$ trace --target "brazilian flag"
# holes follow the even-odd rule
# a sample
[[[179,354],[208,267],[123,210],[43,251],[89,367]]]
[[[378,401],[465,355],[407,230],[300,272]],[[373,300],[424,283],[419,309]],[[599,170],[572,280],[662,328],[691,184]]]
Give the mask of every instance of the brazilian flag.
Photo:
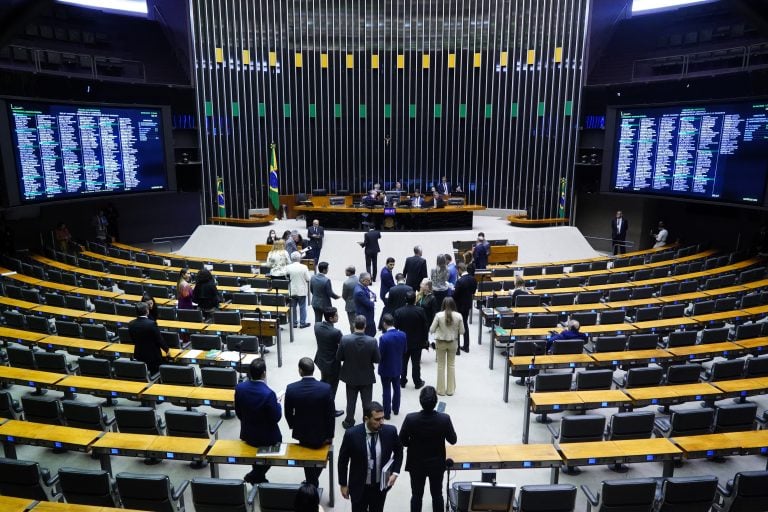
[[[278,167],[276,153],[276,146],[274,142],[270,144],[269,161],[269,199],[275,211],[279,212],[280,207],[279,196],[279,188]]]
[[[217,177],[217,194],[218,216],[221,217],[226,217],[226,212],[224,192],[223,181],[223,177]]]

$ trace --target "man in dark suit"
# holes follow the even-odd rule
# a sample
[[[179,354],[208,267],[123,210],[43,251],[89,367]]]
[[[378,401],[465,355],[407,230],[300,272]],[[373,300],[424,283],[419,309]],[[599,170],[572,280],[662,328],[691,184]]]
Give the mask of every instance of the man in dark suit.
[[[407,349],[407,343],[405,334],[394,327],[394,320],[392,315],[388,313],[382,316],[382,327],[384,331],[379,340],[379,349],[381,361],[378,367],[378,372],[381,379],[383,391],[383,402],[385,419],[389,419],[393,411],[395,415],[399,414],[401,397],[399,382],[402,370],[403,356]]]
[[[347,315],[350,327],[350,332],[354,332],[355,303],[354,305],[354,292],[359,280],[356,275],[356,270],[354,266],[348,266],[345,270],[346,278],[342,286],[342,297],[345,302],[345,311]]]
[[[315,266],[315,273],[310,280],[309,286],[311,294],[311,305],[313,309],[315,323],[321,322],[324,310],[332,306],[331,300],[342,298],[333,291],[331,280],[327,276],[329,265],[327,262],[321,262]]]
[[[161,351],[165,351],[166,357],[170,354],[170,349],[161,334],[156,322],[148,317],[148,307],[146,302],[140,302],[136,304],[137,318],[133,320],[128,324],[128,328],[131,338],[135,342],[134,358],[139,361],[146,363],[149,373],[153,375],[159,373],[159,366],[162,362],[162,356]]]
[[[252,360],[249,369],[249,379],[238,384],[235,389],[234,405],[236,414],[240,421],[240,439],[255,447],[273,445],[282,442],[282,437],[278,423],[282,416],[282,409],[273,390],[266,385],[266,364],[262,358]],[[245,481],[254,485],[267,482],[266,473],[270,469],[269,465],[254,465],[252,471],[242,477]]]
[[[408,381],[408,359],[411,363],[414,383],[417,390],[425,384],[420,375],[420,363],[422,350],[427,347],[429,331],[427,316],[424,309],[415,305],[415,292],[411,290],[406,293],[406,305],[397,309],[394,314],[395,327],[406,334],[407,350],[403,357],[403,363],[400,384],[404,389]]]
[[[327,383],[331,386],[332,396],[335,399],[338,386],[340,369],[340,362],[335,358],[342,338],[342,332],[333,325],[338,322],[338,315],[337,308],[331,307],[324,310],[324,321],[314,325],[314,331],[317,343],[317,350],[315,355],[314,362],[320,370],[321,374],[321,381]],[[335,416],[341,416],[344,412],[336,409]]]
[[[613,255],[624,254],[626,251],[626,237],[628,229],[628,221],[623,217],[623,213],[620,209],[616,214],[615,218],[611,222],[611,227],[613,251]]]
[[[354,291],[355,314],[364,316],[366,320],[366,326],[365,333],[369,336],[375,336],[376,332],[376,325],[374,319],[376,295],[370,290],[371,278],[369,273],[365,272],[360,274],[357,286]]]
[[[402,445],[395,426],[383,424],[384,418],[383,406],[376,402],[369,402],[364,407],[364,422],[346,431],[339,451],[338,464],[338,475],[341,495],[345,499],[351,499],[353,512],[383,512],[387,492],[396,482],[402,463]],[[392,461],[387,472],[382,469]]]
[[[414,255],[407,258],[402,272],[406,279],[406,284],[410,286],[413,290],[418,290],[423,279],[428,277],[427,266],[427,262],[422,256],[422,247],[417,245],[413,249]]]
[[[412,494],[410,512],[421,512],[425,480],[429,478],[433,512],[442,512],[444,508],[442,489],[443,474],[446,467],[446,458],[445,443],[455,444],[458,439],[449,415],[434,411],[437,401],[437,394],[434,387],[427,386],[421,390],[420,397],[421,411],[408,414],[403,422],[400,434],[401,443],[408,448],[407,459],[405,469],[410,473]]]
[[[460,276],[455,285],[453,295],[457,310],[462,316],[464,327],[464,335],[463,346],[460,348],[465,352],[469,352],[470,338],[469,334],[468,321],[469,315],[472,307],[473,297],[477,289],[477,282],[473,275],[469,274],[465,263],[459,262],[457,265],[457,270]]]
[[[342,424],[345,429],[351,427],[355,424],[354,417],[357,395],[360,394],[362,405],[369,403],[372,399],[372,391],[373,385],[376,381],[374,370],[374,364],[380,363],[380,354],[375,338],[365,335],[366,321],[364,316],[358,315],[355,320],[353,333],[342,337],[337,354],[337,360],[343,363],[340,372],[340,378],[346,385],[347,402],[346,407],[346,417]]]
[[[451,188],[446,176],[442,176],[441,181],[437,186],[436,190],[440,195],[445,196],[449,195],[451,191]]]
[[[379,295],[383,302],[387,294],[391,288],[395,286],[395,281],[392,272],[395,265],[395,259],[392,257],[388,257],[384,267],[382,267],[380,274],[381,281]]]
[[[379,240],[381,236],[380,232],[373,226],[364,234],[364,241],[359,244],[364,248],[364,250],[366,265],[366,270],[371,276],[372,282],[376,282],[377,262],[377,256],[380,251]]]
[[[406,304],[406,295],[408,291],[413,291],[413,289],[405,283],[405,276],[401,273],[397,273],[395,279],[397,284],[389,290],[387,297],[385,299],[385,306],[386,312],[393,314],[398,309]]]
[[[323,243],[324,233],[324,228],[319,225],[319,220],[315,219],[314,218],[312,226],[308,230],[307,239],[308,237],[308,246],[311,251],[311,256],[314,260],[316,270],[318,263]]]
[[[298,364],[299,374],[302,380],[289,384],[286,389],[284,402],[285,410],[285,417],[289,427],[293,430],[292,437],[298,441],[300,445],[315,449],[331,443],[334,436],[335,424],[335,407],[330,385],[324,382],[317,381],[313,376],[315,365],[310,357],[302,357]],[[305,477],[307,482],[319,487],[319,477],[323,468],[304,467]]]

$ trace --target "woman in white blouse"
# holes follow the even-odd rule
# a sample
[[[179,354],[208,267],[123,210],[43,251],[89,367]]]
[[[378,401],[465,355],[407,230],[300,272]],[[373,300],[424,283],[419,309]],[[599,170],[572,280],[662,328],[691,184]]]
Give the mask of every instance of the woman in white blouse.
[[[285,247],[285,241],[280,239],[279,239],[274,242],[272,249],[268,254],[267,259],[267,263],[270,267],[270,275],[273,276],[284,277],[286,274],[285,268],[290,262],[290,257]]]
[[[455,301],[450,297],[446,297],[442,303],[442,311],[436,314],[430,328],[430,332],[435,334],[435,338],[437,362],[437,395],[453,395],[455,391],[455,358],[459,337],[464,334],[464,328],[462,315],[456,311]]]

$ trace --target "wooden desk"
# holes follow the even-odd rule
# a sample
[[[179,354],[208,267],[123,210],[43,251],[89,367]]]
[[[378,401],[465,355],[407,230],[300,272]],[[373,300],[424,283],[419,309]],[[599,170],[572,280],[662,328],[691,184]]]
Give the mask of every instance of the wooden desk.
[[[693,359],[718,356],[726,357],[743,355],[747,350],[735,343],[727,342],[720,343],[704,344],[680,347],[676,347],[665,349],[672,354],[677,358],[684,359]]]
[[[743,397],[760,394],[765,394],[768,390],[768,377],[757,377],[755,378],[749,378],[729,380],[719,381],[712,383],[712,385],[723,391],[727,397]]]
[[[559,445],[558,449],[562,455],[565,464],[569,466],[584,466],[600,464],[613,464],[664,461],[663,476],[671,476],[673,469],[672,461],[682,459],[683,451],[666,438],[653,438],[651,439],[587,442],[583,443],[564,443]]]
[[[563,462],[560,455],[552,444],[546,444],[514,445],[482,445],[446,446],[446,458],[454,461],[447,470],[490,469],[505,469],[538,468],[551,467],[550,483],[557,483],[559,468]]]
[[[107,432],[92,447],[93,452],[99,454],[102,469],[112,474],[111,455],[165,459],[170,460],[202,460],[211,443],[209,439],[190,438]]]
[[[634,403],[635,407],[643,407],[649,405],[669,405],[681,403],[692,400],[700,401],[706,399],[717,400],[723,397],[723,392],[719,389],[707,383],[697,383],[695,384],[688,384],[625,389],[624,392],[631,397]]]
[[[20,498],[4,496],[0,496],[0,510],[7,512],[23,512],[32,506],[35,502],[35,500],[24,498]]]
[[[12,367],[0,366],[0,381],[12,382],[16,384],[28,386],[33,388],[44,387],[48,387],[62,380],[67,375],[49,372]]]
[[[0,296],[0,305],[8,306],[15,309],[32,310],[35,308],[40,306],[40,304],[33,302],[24,300],[9,298],[11,297]]]
[[[110,325],[122,326],[127,324],[136,318],[131,316],[116,315],[94,312],[90,312],[83,315],[83,319],[84,318],[95,321],[99,323],[104,323]]]
[[[472,445],[464,446],[448,445],[446,448],[446,458],[454,460],[451,469],[460,469],[464,470],[471,469],[500,469],[502,466],[502,461],[497,445]],[[537,446],[535,445],[523,445],[526,446]],[[557,459],[561,460],[558,454]]]
[[[34,512],[140,512],[139,510],[99,506],[95,506],[75,504],[56,502],[38,502],[31,510]]]
[[[37,313],[42,313],[63,319],[74,318],[80,318],[89,312],[88,311],[70,308],[65,308],[46,305],[39,305],[32,310]]]
[[[75,338],[51,335],[36,342],[37,346],[49,350],[55,350],[64,349],[71,353],[74,352],[81,354],[87,354],[94,353],[107,347],[111,343],[104,341],[97,341],[80,338]]]
[[[181,332],[181,333],[190,332],[204,333],[208,326],[208,324],[196,322],[187,322],[167,320],[157,320],[158,326],[162,329],[173,330]]]
[[[616,390],[601,390],[575,391],[582,402],[584,409],[603,408],[609,408],[616,407],[622,409],[632,404],[631,398],[622,390],[614,389]]]
[[[713,434],[693,436],[683,436],[670,439],[683,451],[685,459],[706,458],[710,458],[721,456],[737,455],[740,453],[742,444],[742,433],[738,433],[734,436],[723,434]]]
[[[329,490],[328,494],[330,507],[334,507],[334,474],[335,470],[333,445],[326,445],[317,449],[302,447],[295,443],[287,443],[285,455],[261,457],[258,456],[258,448],[251,446],[240,440],[216,440],[208,452],[206,457],[210,464],[210,473],[213,478],[219,478],[218,464],[249,464],[297,467],[318,467],[323,468],[328,467]]]
[[[702,315],[698,315],[691,317],[697,323],[706,325],[707,324],[715,322],[738,320],[743,317],[753,316],[748,311],[744,310],[733,310],[731,311],[719,312]]]
[[[112,343],[96,351],[97,355],[104,355],[104,356],[117,358],[122,357],[132,357],[136,346],[132,344]],[[174,360],[186,351],[182,349],[171,348],[169,353],[170,353],[169,359],[172,361]]]
[[[36,342],[47,337],[47,334],[38,333],[25,330],[6,327],[4,326],[0,326],[0,339],[6,340],[15,341],[21,344],[27,344],[23,342]]]
[[[753,338],[749,339],[739,340],[734,341],[735,344],[748,350],[750,354],[761,355],[768,349],[768,336],[763,336],[761,337]],[[2,336],[0,333],[0,337]]]
[[[565,391],[563,392],[535,392],[531,393],[531,411],[537,413],[542,413],[557,412],[567,410],[578,410],[583,409],[583,401],[577,392],[571,391]]]
[[[485,210],[485,206],[477,205],[466,205],[462,206],[446,206],[442,208],[406,208],[397,207],[394,219],[399,229],[414,231],[456,229],[472,229],[473,212]],[[297,206],[293,209],[298,213],[302,213],[306,216],[308,229],[314,219],[318,219],[322,227],[333,229],[358,229],[362,218],[362,214],[368,214],[368,221],[380,225],[384,218],[384,208],[319,206]]]
[[[211,388],[203,387],[195,387],[187,397],[188,403],[203,405],[207,405],[216,407],[220,407],[228,405],[234,407],[234,389]]]
[[[213,332],[217,334],[239,334],[242,330],[242,325],[226,324],[209,324],[204,329],[207,334]]]
[[[51,387],[63,391],[70,391],[74,393],[81,392],[93,395],[107,398],[124,397],[133,400],[138,400],[140,395],[149,385],[149,383],[103,378],[80,376],[73,375],[66,377]]]
[[[649,331],[654,332],[658,330],[673,330],[682,329],[687,325],[692,325],[698,323],[697,321],[689,317],[676,317],[667,319],[638,322],[632,322],[638,331]]]
[[[655,363],[671,359],[671,355],[668,351],[660,349],[649,349],[647,350],[636,350],[613,352],[602,352],[592,353],[591,356],[598,364],[604,366],[608,365],[615,366],[622,364],[640,364]]]
[[[606,304],[602,303],[590,303],[588,304],[577,304],[558,306],[546,306],[546,309],[551,313],[577,312],[582,311],[598,311],[610,308]]]
[[[0,426],[0,441],[3,445],[6,457],[16,459],[15,445],[22,444],[69,450],[74,450],[83,452],[88,451],[90,445],[102,435],[101,431],[53,425],[49,425],[17,420],[9,420]]]
[[[589,354],[580,354],[542,355],[535,357],[535,364],[531,364],[532,360],[532,356],[523,356],[509,357],[510,369],[514,371],[536,369],[582,368],[594,366],[595,361]]]
[[[190,407],[192,406],[188,404],[187,399],[194,388],[193,386],[160,384],[153,384],[142,392],[141,397],[144,400],[156,402],[160,403],[165,402],[171,402]]]

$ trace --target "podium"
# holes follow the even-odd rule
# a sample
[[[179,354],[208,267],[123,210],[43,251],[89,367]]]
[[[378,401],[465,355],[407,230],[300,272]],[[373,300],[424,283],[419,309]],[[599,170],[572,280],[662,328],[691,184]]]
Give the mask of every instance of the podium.
[[[278,359],[278,367],[282,367],[282,351],[280,329],[278,319],[268,318],[241,318],[241,325],[242,326],[241,333],[243,334],[261,337],[271,337],[276,338],[276,342]]]

